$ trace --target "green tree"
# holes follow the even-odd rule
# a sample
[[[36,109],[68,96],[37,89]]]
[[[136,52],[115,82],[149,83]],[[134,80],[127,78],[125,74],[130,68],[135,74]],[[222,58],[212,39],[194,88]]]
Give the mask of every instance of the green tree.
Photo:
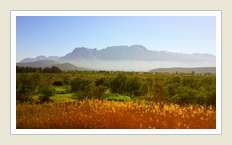
[[[150,99],[152,96],[153,98],[154,86],[154,82],[153,78],[149,77],[148,77],[146,81],[147,81],[148,91]]]
[[[41,84],[38,90],[41,95],[42,96],[39,96],[40,101],[43,102],[49,102],[50,101],[50,97],[54,95],[55,95],[56,91],[56,89],[52,87],[52,86],[47,84],[43,84],[42,86]]]
[[[105,91],[106,87],[102,85],[98,86],[93,86],[92,89],[92,95],[94,99],[103,99],[107,96],[106,95]]]
[[[195,72],[193,71],[190,73],[193,75],[195,75]]]
[[[31,88],[33,91],[37,89],[38,86],[40,86],[42,77],[41,76],[40,71],[39,70],[35,70],[37,71],[31,75],[31,82],[32,80],[31,84]]]
[[[74,79],[71,83],[71,91],[74,92],[78,91],[82,91],[86,92],[86,93],[90,91],[92,86],[92,81],[88,79],[85,79],[81,77],[78,77]]]
[[[141,79],[137,77],[133,77],[128,79],[126,87],[127,93],[128,94],[131,96],[135,95],[136,96],[140,96],[141,94],[141,89],[140,91],[142,84]]]
[[[108,87],[110,87],[110,81],[108,77],[103,77],[99,79],[98,79],[95,81],[95,85],[98,86],[102,85]]]
[[[65,87],[66,92],[70,92],[70,90],[71,92],[70,87],[67,86],[70,85],[71,82],[70,77],[69,75],[63,75],[62,80]]]
[[[126,93],[127,79],[128,79],[126,75],[122,73],[118,73],[120,74],[116,74],[118,75],[112,80],[110,84],[111,84],[111,89],[113,93],[123,94]]]

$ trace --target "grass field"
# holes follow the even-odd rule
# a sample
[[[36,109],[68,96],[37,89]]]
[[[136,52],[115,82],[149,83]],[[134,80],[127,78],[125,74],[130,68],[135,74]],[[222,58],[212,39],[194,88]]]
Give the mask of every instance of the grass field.
[[[138,104],[140,105],[130,102],[119,102],[103,100],[84,100],[86,101],[81,101],[65,103],[54,103],[39,105],[34,104],[30,105],[16,105],[16,125],[17,129],[216,129],[216,109],[211,107],[205,108],[203,106],[197,105],[181,106],[172,104],[170,105],[164,104],[166,105],[158,104],[154,105]]]

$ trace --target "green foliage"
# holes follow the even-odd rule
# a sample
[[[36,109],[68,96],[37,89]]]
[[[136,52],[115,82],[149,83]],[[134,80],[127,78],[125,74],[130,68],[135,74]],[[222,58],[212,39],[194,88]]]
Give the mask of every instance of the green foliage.
[[[34,88],[38,87],[41,83],[42,77],[39,70],[37,69],[35,73],[33,73],[31,77],[31,81],[33,82],[33,86]]]
[[[96,79],[95,84],[97,86],[104,85],[102,86],[110,87],[110,79],[107,77],[103,77],[99,79]]]
[[[63,75],[62,78],[63,84],[67,86],[68,85],[70,85],[70,76],[68,75]]]
[[[201,81],[199,78],[191,76],[186,76],[188,77],[184,77],[183,80],[183,84],[181,85],[187,86],[193,89],[198,89],[200,85]]]
[[[155,78],[154,81],[154,86],[152,87],[154,87],[153,91],[153,95],[154,101],[163,101],[164,99],[164,89],[166,80],[165,80],[162,78]]]
[[[92,97],[91,93],[82,91],[76,91],[73,95],[73,97],[71,98],[78,100],[91,99],[92,99]]]
[[[173,76],[175,77],[171,77],[171,82],[176,84],[180,84],[181,82],[181,78],[178,76]]]
[[[79,90],[74,93],[73,98],[77,100],[92,99],[103,99],[109,96],[110,93],[106,92],[106,87],[101,85],[99,86],[92,86],[92,88],[89,88],[89,91],[83,91]]]
[[[110,85],[111,83],[111,90],[113,93],[124,94],[126,93],[127,82],[127,78],[128,79],[126,75],[122,73],[120,73],[111,81]]]
[[[88,93],[92,86],[92,81],[89,79],[88,79],[81,77],[76,77],[71,83],[71,92],[73,92],[82,91]]]
[[[107,97],[107,93],[105,93],[106,87],[101,85],[99,86],[93,86],[92,90],[92,94],[94,99],[105,99],[103,98]]]
[[[66,92],[66,87],[62,86],[58,86],[60,87],[55,87],[56,91],[56,94],[68,94],[68,92]]]
[[[16,95],[16,100],[18,100],[18,101],[23,103],[24,102],[32,102],[33,100],[29,93],[27,92],[18,92]]]
[[[59,69],[61,68],[59,68],[55,66],[50,67],[52,68],[47,68],[47,67],[43,69],[41,68],[30,67],[16,66],[16,73],[33,73],[37,71],[37,70],[41,72],[42,73],[60,73],[63,72]]]
[[[122,100],[114,98],[121,98],[121,96],[130,96],[130,99],[135,100],[142,100],[155,102],[158,101],[170,102],[180,104],[192,104],[211,105],[216,106],[216,76],[203,76],[195,75],[181,76],[141,74],[125,74],[121,73],[113,74],[108,73],[106,74],[97,74],[89,72],[64,72],[61,74],[57,73],[40,73],[38,69],[35,73],[16,73],[16,99],[22,102],[27,101],[31,102],[31,96],[34,94],[40,94],[41,100],[49,100],[49,96],[54,93],[48,94],[49,90],[53,93],[51,85],[55,82],[62,82],[63,86],[56,87],[57,94],[62,95],[68,94],[72,93],[74,99],[82,100],[85,99],[104,99],[108,98],[114,100]],[[117,96],[113,94],[119,94]]]
[[[52,85],[57,86],[63,86],[63,83],[60,81],[54,81]]]
[[[107,98],[107,100],[112,101],[123,101],[121,102],[128,101],[132,101],[132,99],[131,98],[127,96],[123,96],[118,94],[112,94],[111,96]]]
[[[187,86],[180,86],[179,88],[178,86],[176,97],[180,97],[179,101],[177,102],[180,104],[196,104],[197,100],[197,97],[195,97],[196,95],[196,90],[194,90],[190,88]]]
[[[30,96],[31,93],[36,91],[37,87],[40,85],[41,81],[41,76],[39,70],[36,70],[36,72],[31,74],[25,73],[16,75],[16,100],[20,101],[21,102],[31,102],[32,100],[32,98]]]
[[[119,73],[117,76],[110,81],[110,86],[112,93],[117,93],[123,95],[123,94],[131,96],[140,96],[147,93],[147,89],[142,82],[141,78],[137,77],[128,77],[124,74],[123,73]]]
[[[146,96],[148,92],[148,85],[146,83],[142,83],[140,90],[141,95],[140,93],[141,96]]]
[[[56,89],[50,85],[46,84],[42,84],[44,85],[39,86],[38,92],[42,95],[40,96],[39,97],[40,101],[43,102],[49,102],[50,101],[50,97],[56,94]]]
[[[166,101],[168,102],[175,103],[179,103],[181,98],[182,97],[180,97],[177,95],[174,96],[169,98],[168,97]]]
[[[73,94],[59,94],[55,93],[57,94],[49,98],[53,101],[58,102],[66,102],[64,101],[69,102],[75,101],[77,99],[74,100],[73,98]]]
[[[31,74],[21,74],[20,76],[16,77],[16,83],[17,83],[16,87],[18,92],[29,92],[33,90],[34,89],[34,85],[32,80],[31,78]]]
[[[178,86],[177,84],[167,84],[164,88],[164,93],[167,97],[171,97],[176,95],[176,93]]]
[[[140,96],[142,93],[141,89],[142,83],[140,78],[136,77],[131,77],[133,78],[129,78],[127,82],[126,90],[127,94],[129,94],[131,96],[135,95],[136,96]]]

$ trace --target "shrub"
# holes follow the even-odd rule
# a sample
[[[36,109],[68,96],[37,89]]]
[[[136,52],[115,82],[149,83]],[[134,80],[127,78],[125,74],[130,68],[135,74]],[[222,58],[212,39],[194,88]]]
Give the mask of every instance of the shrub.
[[[110,85],[111,83],[111,89],[113,93],[123,94],[126,93],[127,79],[128,79],[127,76],[122,73],[120,73],[111,81]]]
[[[65,75],[62,77],[62,81],[64,85],[70,85],[70,76],[69,75]]]
[[[76,91],[73,95],[72,99],[81,100],[87,99],[91,99],[91,94],[88,93],[83,91]]]
[[[106,87],[101,85],[99,86],[94,86],[92,89],[93,98],[96,99],[102,99],[106,97],[106,94],[105,93]]]
[[[166,100],[168,102],[175,103],[179,103],[181,98],[179,97],[177,96],[179,95],[176,95],[171,97]]]
[[[88,79],[85,79],[81,77],[78,77],[74,79],[71,83],[71,92],[83,91],[87,93],[91,89],[92,85],[92,81]]]
[[[179,101],[177,102],[182,105],[183,104],[196,104],[197,102],[197,96],[196,98],[197,91],[185,86],[181,86],[177,89],[177,93],[176,97],[180,97]]]
[[[54,81],[52,85],[59,86],[63,86],[63,83],[60,81]]]
[[[16,100],[18,100],[20,102],[32,102],[33,100],[31,96],[30,97],[29,93],[24,93],[26,92],[21,93],[19,91],[16,95]]]
[[[109,78],[105,77],[101,77],[103,78],[98,79],[95,81],[95,85],[98,86],[102,85],[103,86],[110,87],[110,82]]]
[[[41,85],[38,90],[39,92],[42,96],[39,96],[40,101],[43,102],[49,102],[50,101],[50,97],[54,95],[55,95],[56,91],[55,88],[52,87],[52,86],[45,84],[43,85]]]
[[[126,87],[126,93],[130,95],[131,96],[135,95],[136,96],[140,96],[141,94],[141,89],[140,91],[142,84],[141,79],[137,77],[133,77],[129,79],[128,79]]]

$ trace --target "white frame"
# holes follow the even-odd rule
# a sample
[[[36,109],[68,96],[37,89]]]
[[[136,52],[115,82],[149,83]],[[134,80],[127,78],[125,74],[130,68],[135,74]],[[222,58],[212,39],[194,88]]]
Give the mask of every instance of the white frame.
[[[222,125],[221,107],[222,109],[221,102],[222,97],[221,94],[221,76],[222,78],[221,71],[222,73],[221,64],[221,52],[222,48],[221,39],[221,11],[11,11],[11,103],[11,134],[220,134],[222,133],[221,129]],[[217,84],[216,85],[216,107],[217,105],[216,114],[216,129],[45,129],[16,129],[16,16],[216,16],[216,76],[217,74],[216,80]]]

